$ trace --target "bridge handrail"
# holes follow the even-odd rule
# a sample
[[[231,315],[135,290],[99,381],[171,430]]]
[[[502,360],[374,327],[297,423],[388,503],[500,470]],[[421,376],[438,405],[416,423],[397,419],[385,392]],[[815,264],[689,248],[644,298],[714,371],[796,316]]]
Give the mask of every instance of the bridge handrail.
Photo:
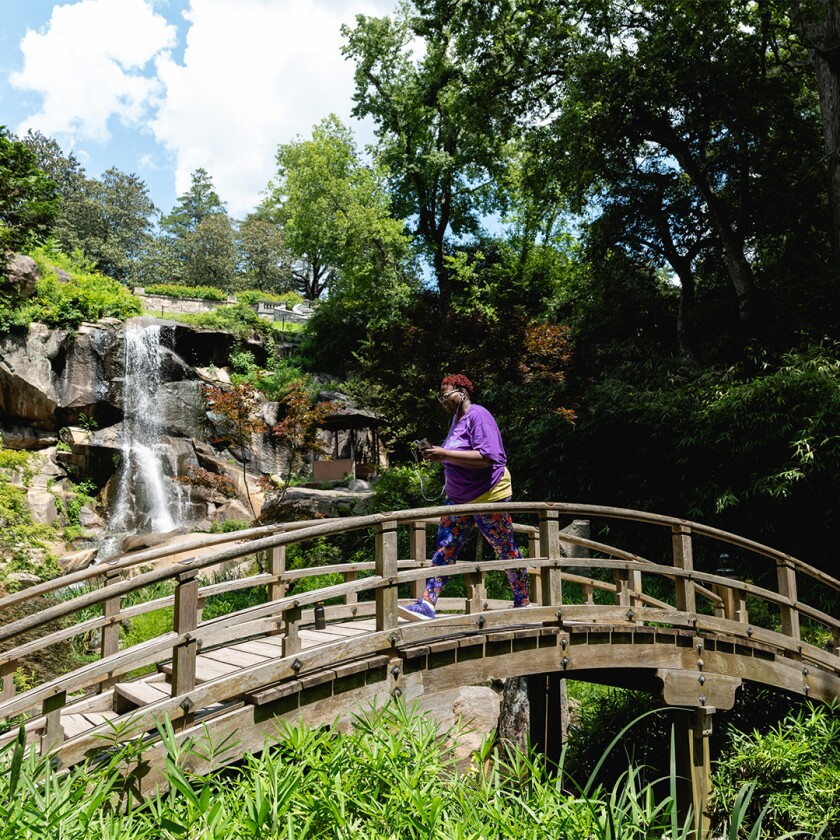
[[[396,528],[402,524],[412,525],[425,536],[425,520],[445,514],[476,513],[475,505],[455,505],[331,520],[270,534],[242,544],[240,531],[236,544],[209,555],[146,571],[128,580],[112,580],[107,586],[54,606],[0,628],[0,641],[88,607],[104,603],[106,615],[90,621],[112,631],[133,607],[120,611],[119,599],[127,593],[167,578],[177,578],[175,629],[170,633],[126,651],[113,651],[98,661],[47,685],[74,685],[76,690],[158,660],[158,654],[166,650],[177,660],[196,656],[195,641],[236,625],[246,625],[264,632],[282,615],[286,636],[294,647],[302,606],[333,597],[349,599],[366,590],[375,590],[377,625],[396,627],[396,587],[399,583],[424,581],[429,569],[419,568],[417,550],[412,542],[412,568],[401,568],[396,553]],[[617,508],[544,502],[484,504],[480,510],[539,513],[539,555],[524,561],[540,574],[544,604],[562,604],[563,570],[583,567],[611,569],[616,576],[616,602],[630,607],[644,603],[641,574],[657,574],[673,579],[677,595],[676,614],[694,615],[698,583],[710,583],[716,609],[719,604],[726,618],[737,617],[740,624],[748,623],[743,603],[733,606],[735,596],[755,595],[780,608],[784,636],[798,643],[800,614],[831,628],[835,650],[840,648],[840,621],[797,600],[795,574],[797,570],[840,589],[840,583],[820,572],[781,552],[738,536],[682,519]],[[279,558],[287,544],[366,528],[376,530],[375,575],[295,596],[279,597],[279,588],[268,603],[198,624],[200,590],[196,578],[198,570],[267,550]],[[671,527],[675,566],[658,564],[619,549],[569,534],[560,534],[558,520],[560,515],[599,515]],[[691,538],[695,533],[749,549],[776,560],[779,592],[692,569]],[[484,577],[488,571],[522,566],[520,559],[500,561],[460,562],[447,568],[447,575],[468,575],[469,586],[468,609],[481,610]],[[13,663],[21,647],[6,652],[0,662],[4,685],[0,715],[48,699],[47,686],[37,687],[11,701],[6,694],[6,680],[10,678],[9,663]],[[620,559],[563,557],[560,541],[584,546]],[[283,565],[263,579],[276,588],[292,579]],[[323,566],[300,571],[300,577],[334,571],[337,567]],[[173,693],[184,688],[173,676]],[[356,573],[361,564],[346,564]]]
[[[104,587],[92,590],[0,627],[0,642],[76,613],[82,609],[98,605],[170,578],[177,578],[187,568],[197,570],[217,565],[228,560],[246,557],[258,552],[263,546],[261,541],[239,545],[220,554],[180,561],[170,566],[153,569],[130,578],[112,581]],[[287,570],[277,577],[278,582],[292,582],[298,579],[328,573],[341,573],[375,568],[373,563],[357,563],[353,564],[337,564],[294,570]],[[646,563],[652,562],[639,556],[608,545],[572,534],[563,534],[563,541],[620,558]],[[309,526],[292,532],[281,542],[272,543],[273,548],[312,538]],[[723,600],[714,593],[704,589],[701,593],[717,604]],[[14,651],[0,653],[0,662],[6,661]],[[251,577],[240,588],[258,585]],[[514,526],[515,530],[532,531],[528,526]],[[339,525],[341,520],[330,520],[331,524]],[[529,558],[525,565],[533,565]],[[518,560],[516,566],[523,565]],[[412,522],[423,520],[408,520]]]
[[[158,546],[139,551],[122,553],[82,569],[51,579],[4,596],[0,598],[0,610],[34,599],[40,596],[119,571],[123,571],[158,560],[165,559],[173,555],[232,542],[236,543],[258,538],[279,531],[294,530],[327,521],[321,519],[284,523],[279,523],[220,534],[208,534],[202,539],[185,546],[172,545]]]
[[[193,645],[204,640],[206,648],[230,640],[229,630],[238,625],[254,626],[257,620],[283,614],[285,619],[291,610],[294,618],[285,622],[287,635],[292,624],[295,631],[302,607],[368,589],[395,591],[398,584],[424,578],[427,569],[410,569],[391,577],[378,575],[285,597],[275,602],[253,606],[237,612],[216,618],[186,632],[173,631],[102,659],[26,692],[0,705],[0,719],[13,716],[57,696],[83,689],[95,683],[99,677],[127,673],[157,660],[159,654],[170,651],[180,645]],[[533,562],[541,568],[552,569],[559,563],[573,567],[589,566],[674,576],[684,579],[698,578],[712,584],[734,585],[782,606],[787,600],[769,590],[708,573],[692,572],[658,564],[600,558],[534,558]],[[784,645],[799,655],[805,653],[840,672],[839,658],[805,642],[798,642],[781,634],[723,619],[733,636],[753,637]],[[699,614],[686,614],[679,611],[640,610],[633,617],[621,616],[630,625],[633,618],[678,623],[696,628],[698,624],[713,619]],[[520,560],[508,559],[476,562],[458,562],[447,567],[447,574],[454,575],[474,573],[479,564],[483,572],[516,567]],[[173,697],[195,692],[200,696],[204,686],[177,692],[173,681]],[[615,607],[598,607],[614,621]],[[840,621],[821,613],[833,626],[840,627]],[[562,611],[567,612],[583,605],[562,605]],[[167,704],[167,709],[177,716],[177,712]],[[254,666],[241,672],[250,674]],[[300,654],[299,647],[290,653]],[[397,631],[396,626],[384,630]]]

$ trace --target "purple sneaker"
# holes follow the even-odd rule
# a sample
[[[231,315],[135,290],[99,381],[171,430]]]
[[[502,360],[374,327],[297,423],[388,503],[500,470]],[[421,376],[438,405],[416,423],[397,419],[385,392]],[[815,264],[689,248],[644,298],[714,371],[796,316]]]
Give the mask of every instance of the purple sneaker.
[[[406,606],[398,605],[398,611],[400,616],[410,621],[424,621],[434,619],[436,614],[434,606],[428,601],[423,598],[414,603]]]

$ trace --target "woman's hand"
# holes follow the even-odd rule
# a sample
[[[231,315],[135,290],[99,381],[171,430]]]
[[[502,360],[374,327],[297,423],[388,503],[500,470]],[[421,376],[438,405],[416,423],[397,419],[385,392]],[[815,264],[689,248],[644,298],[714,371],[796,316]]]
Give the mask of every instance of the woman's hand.
[[[423,454],[424,460],[432,462],[442,462],[446,461],[468,469],[482,469],[491,465],[491,460],[485,457],[477,450],[447,449],[437,446],[433,446],[423,450]]]
[[[442,462],[446,459],[447,451],[441,447],[437,446],[432,446],[422,450],[423,457],[425,461],[436,462]]]

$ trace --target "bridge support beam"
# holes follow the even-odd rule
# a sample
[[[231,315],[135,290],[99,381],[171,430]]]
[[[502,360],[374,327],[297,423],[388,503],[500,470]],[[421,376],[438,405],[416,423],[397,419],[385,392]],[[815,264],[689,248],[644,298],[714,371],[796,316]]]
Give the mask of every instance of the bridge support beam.
[[[676,756],[679,781],[677,794],[681,823],[685,820],[690,808],[693,815],[694,833],[694,840],[708,840],[711,836],[711,824],[709,812],[710,799],[712,791],[710,757],[710,738],[712,731],[712,717],[715,711],[714,707],[704,707],[685,711],[678,715],[678,731],[676,737]]]
[[[559,766],[568,716],[568,704],[565,681],[558,672],[550,672],[527,677],[529,709],[530,715],[530,743],[544,754],[548,763],[555,767]]]

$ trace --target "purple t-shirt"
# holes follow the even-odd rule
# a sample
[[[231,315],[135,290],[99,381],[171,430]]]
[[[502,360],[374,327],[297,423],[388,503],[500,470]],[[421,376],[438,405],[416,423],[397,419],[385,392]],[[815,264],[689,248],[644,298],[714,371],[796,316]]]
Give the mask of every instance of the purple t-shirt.
[[[488,410],[481,406],[473,404],[464,416],[457,420],[450,428],[448,436],[442,445],[444,449],[453,449],[476,450],[492,462],[490,466],[480,469],[469,469],[444,461],[445,488],[447,497],[454,503],[468,503],[478,498],[495,486],[503,476],[506,463],[506,456],[500,432],[495,420]]]

